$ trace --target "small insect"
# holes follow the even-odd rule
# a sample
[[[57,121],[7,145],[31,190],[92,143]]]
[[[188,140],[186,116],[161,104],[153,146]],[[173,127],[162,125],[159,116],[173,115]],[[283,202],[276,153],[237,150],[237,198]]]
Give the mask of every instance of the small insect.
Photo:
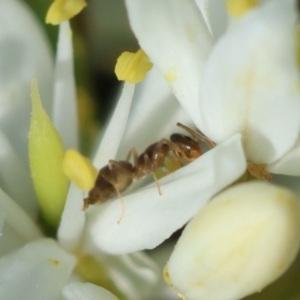
[[[83,210],[85,210],[91,205],[104,202],[107,200],[117,196],[121,199],[124,211],[124,205],[121,193],[131,186],[134,179],[139,179],[147,175],[151,175],[156,183],[158,189],[158,193],[162,195],[161,189],[155,173],[159,168],[163,168],[167,173],[169,171],[164,166],[166,158],[169,158],[180,163],[180,159],[190,162],[194,161],[197,158],[203,153],[197,141],[204,141],[210,148],[214,148],[214,143],[209,140],[208,138],[201,134],[180,123],[177,123],[178,126],[184,129],[193,136],[193,139],[185,135],[177,133],[171,135],[169,140],[164,138],[146,148],[144,152],[138,156],[137,152],[135,148],[131,148],[125,161],[118,161],[110,160],[109,163],[100,170],[93,189],[89,192],[88,197],[84,199],[84,203]],[[129,162],[132,155],[134,160],[133,165]]]

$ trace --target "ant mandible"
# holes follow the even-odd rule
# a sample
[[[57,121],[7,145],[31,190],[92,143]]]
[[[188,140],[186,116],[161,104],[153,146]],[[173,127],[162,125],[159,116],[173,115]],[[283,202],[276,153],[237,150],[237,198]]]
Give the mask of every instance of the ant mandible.
[[[164,138],[146,148],[146,149],[139,157],[134,147],[129,152],[126,161],[120,161],[110,160],[108,164],[102,168],[100,170],[94,186],[90,191],[87,198],[84,199],[84,203],[83,210],[85,210],[91,205],[103,202],[118,195],[122,202],[123,212],[124,210],[124,204],[120,193],[124,191],[132,184],[133,179],[139,179],[147,175],[151,175],[156,183],[160,195],[162,195],[161,189],[159,183],[155,174],[156,170],[164,166],[165,159],[168,157],[174,160],[183,159],[188,162],[192,162],[202,154],[202,151],[197,141],[202,141],[212,148],[215,146],[213,142],[203,135],[178,122],[176,125],[184,129],[193,136],[193,139],[185,135],[177,133],[171,135],[169,140]],[[133,166],[129,161],[132,154],[134,158],[134,162]]]

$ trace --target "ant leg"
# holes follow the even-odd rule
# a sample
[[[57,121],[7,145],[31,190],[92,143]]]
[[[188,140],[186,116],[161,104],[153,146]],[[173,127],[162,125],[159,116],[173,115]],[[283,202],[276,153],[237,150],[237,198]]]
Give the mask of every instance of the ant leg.
[[[129,180],[121,186],[121,190],[123,190],[129,186],[131,184],[133,176],[132,173],[132,169],[131,164],[125,164],[125,162],[120,162],[112,160],[110,160],[108,166],[109,166],[110,174],[109,178],[104,178],[108,181],[113,185],[121,202],[122,208],[122,210],[120,218],[118,219],[118,223],[120,223],[124,216],[125,208],[125,204],[124,200],[121,195],[120,190],[119,182],[118,181],[118,177],[116,173],[116,171],[121,171],[126,176],[131,179]],[[130,169],[128,168],[130,165]]]
[[[138,162],[138,154],[135,148],[136,147],[132,147],[129,151],[128,156],[127,154],[126,161],[128,162],[130,161],[131,155],[133,155],[134,161],[134,165],[137,166]]]
[[[215,147],[215,144],[208,138],[204,135],[195,131],[188,127],[178,122],[177,125],[177,126],[182,128],[186,130],[188,132],[193,136],[195,140],[199,140],[205,143],[211,149]]]
[[[149,154],[144,154],[144,159],[146,164],[149,171],[149,174],[151,174],[157,186],[158,192],[161,197],[162,193],[159,182],[155,174],[155,169],[152,162],[151,161],[151,160],[148,155]]]

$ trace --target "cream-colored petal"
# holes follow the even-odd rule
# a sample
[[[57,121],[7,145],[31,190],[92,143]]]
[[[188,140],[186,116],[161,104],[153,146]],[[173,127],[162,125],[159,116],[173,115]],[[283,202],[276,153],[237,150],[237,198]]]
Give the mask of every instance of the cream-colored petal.
[[[50,300],[59,299],[61,288],[69,282],[71,273],[77,260],[71,255],[63,251],[54,240],[46,239],[40,239],[40,240],[30,243],[18,250],[10,253],[0,259],[0,298],[10,300],[20,299],[25,300]]]
[[[272,1],[257,9],[253,10],[243,17],[231,28],[215,47],[204,70],[200,106],[200,112],[202,116],[197,124],[200,129],[214,141],[221,142],[237,132],[241,132],[243,136],[243,142],[248,159],[254,162],[269,164],[280,158],[284,154],[293,146],[298,136],[300,124],[300,105],[299,74],[296,62],[295,51],[295,26],[298,17],[292,1]]]
[[[0,104],[1,108],[0,117],[0,127],[9,139],[12,146],[24,162],[28,163],[27,139],[29,124],[31,106],[30,101],[30,81],[34,76],[38,79],[45,108],[49,113],[51,108],[52,98],[52,89],[53,65],[51,49],[47,40],[39,24],[34,15],[25,4],[24,1],[12,0],[7,1],[0,1]]]
[[[69,22],[67,21],[59,25],[59,34],[57,48],[55,68],[54,81],[53,117],[52,118],[54,125],[59,132],[66,149],[71,148],[78,149],[78,119],[76,95],[76,90],[74,74],[73,57],[72,32]]]
[[[168,82],[175,95],[195,123],[200,114],[195,108],[196,104],[199,100],[199,86],[202,76],[202,69],[205,61],[212,46],[212,38],[199,9],[193,0],[180,1],[160,0],[127,0],[126,4],[131,27],[137,38],[140,45],[163,75]]]
[[[217,40],[225,32],[227,25],[227,18],[226,1],[222,0],[195,0],[195,1],[202,13],[204,19],[211,33],[215,40]]]
[[[39,228],[27,214],[8,196],[0,189],[0,210],[2,214],[5,214],[5,222],[2,230],[2,234],[0,238],[0,256],[1,256],[12,250],[24,245],[26,243],[32,241],[41,237],[42,235]]]
[[[284,155],[280,159],[269,165],[268,164],[267,170],[272,173],[279,174],[289,175],[294,176],[300,176],[300,137],[299,137],[295,145]]]
[[[116,107],[109,123],[107,127],[101,140],[95,155],[93,161],[94,166],[99,169],[108,163],[109,159],[115,159],[123,135],[125,130],[128,119],[129,114],[134,92],[135,85],[127,83],[124,83],[123,89]]]

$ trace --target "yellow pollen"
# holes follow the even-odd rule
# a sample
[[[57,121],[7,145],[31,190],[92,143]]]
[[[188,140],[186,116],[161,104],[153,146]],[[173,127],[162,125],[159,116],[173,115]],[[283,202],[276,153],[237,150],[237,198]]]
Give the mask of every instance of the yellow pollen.
[[[55,0],[50,7],[47,13],[46,18],[46,23],[48,24],[57,25],[65,21],[70,19],[79,13],[80,13],[83,8],[87,5],[85,1],[86,0]]]
[[[97,175],[98,171],[94,167],[89,159],[85,157],[75,150],[71,149],[66,151],[63,162],[63,170],[64,174],[68,177],[70,181],[74,182],[76,186],[85,191],[91,190],[94,185]]]
[[[115,73],[118,79],[119,80],[123,80],[129,83],[135,84],[141,82],[145,77],[147,72],[152,68],[153,64],[149,62],[148,57],[145,52],[141,48],[135,53],[127,52],[123,52],[119,57],[116,64],[115,69]]]
[[[239,17],[243,15],[249,11],[250,10],[258,6],[258,1],[256,0],[226,0],[228,14],[234,17]]]

